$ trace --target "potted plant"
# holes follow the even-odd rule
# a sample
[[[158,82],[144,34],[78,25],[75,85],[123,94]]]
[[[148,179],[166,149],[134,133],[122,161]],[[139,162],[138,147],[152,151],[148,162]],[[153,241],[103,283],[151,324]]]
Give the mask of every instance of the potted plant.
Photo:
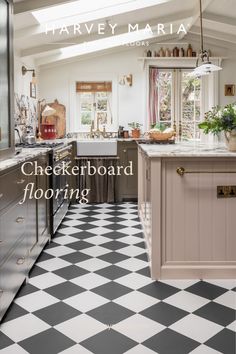
[[[222,132],[224,132],[226,140],[226,143],[228,147],[229,151],[236,151],[236,103],[232,103],[234,104],[229,104],[224,107],[216,106],[210,111],[205,114],[205,120],[198,125],[200,129],[203,129],[204,134],[212,133],[216,135]]]
[[[140,138],[140,127],[143,125],[137,122],[132,122],[127,125],[131,128],[131,132],[132,138]]]

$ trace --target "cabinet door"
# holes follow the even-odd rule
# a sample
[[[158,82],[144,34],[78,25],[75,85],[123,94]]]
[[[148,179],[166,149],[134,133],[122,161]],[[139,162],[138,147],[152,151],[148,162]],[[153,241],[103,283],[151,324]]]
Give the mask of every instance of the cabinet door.
[[[133,175],[129,175],[127,176],[123,174],[121,175],[123,176],[118,177],[118,199],[121,200],[137,199],[138,191],[138,155],[137,146],[136,142],[123,142],[119,144],[119,150],[120,164],[124,166],[124,167],[129,165],[130,161],[132,162],[133,170]]]
[[[32,250],[37,243],[37,214],[36,203],[37,205],[35,198],[31,199],[27,199],[27,235],[29,254]],[[36,176],[34,175],[29,177],[28,182],[29,183],[33,183],[36,187]]]
[[[48,212],[49,214],[48,200],[44,198],[44,195],[43,197],[37,200],[37,222],[38,242],[41,243],[44,239],[44,238],[48,233],[49,221]],[[44,193],[48,187],[48,176],[44,174],[42,175],[38,175],[37,178],[37,183],[36,185],[37,189],[42,189]],[[48,163],[48,160],[46,156],[43,156],[38,159],[38,166],[41,166],[44,170]]]

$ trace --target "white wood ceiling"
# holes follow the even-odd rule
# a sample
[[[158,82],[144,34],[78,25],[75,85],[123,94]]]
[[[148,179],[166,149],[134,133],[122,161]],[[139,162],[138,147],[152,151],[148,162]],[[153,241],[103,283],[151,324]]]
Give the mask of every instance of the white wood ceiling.
[[[42,65],[66,59],[61,54],[61,48],[102,38],[96,32],[95,25],[94,30],[90,35],[75,35],[71,34],[59,35],[57,31],[55,35],[45,34],[45,26],[39,24],[31,12],[40,9],[48,8],[65,3],[70,3],[70,0],[14,0],[14,13],[15,47],[22,58],[32,57],[37,65]],[[146,22],[153,26],[159,23],[184,23],[188,29],[188,33],[186,37],[199,38],[199,0],[164,0],[161,4],[113,16],[110,18],[100,18],[92,23],[95,24],[108,21],[119,24],[115,34],[121,34],[127,32],[127,23],[139,23],[141,28]],[[236,50],[236,0],[202,0],[204,13],[204,36],[208,41],[223,47],[227,47]],[[178,35],[171,35],[175,40],[182,39],[186,36],[182,34]],[[158,42],[165,41],[171,36],[158,36],[158,41]],[[120,45],[111,50],[119,50]],[[154,42],[157,38],[153,38],[149,41]],[[110,32],[103,37],[111,36]]]

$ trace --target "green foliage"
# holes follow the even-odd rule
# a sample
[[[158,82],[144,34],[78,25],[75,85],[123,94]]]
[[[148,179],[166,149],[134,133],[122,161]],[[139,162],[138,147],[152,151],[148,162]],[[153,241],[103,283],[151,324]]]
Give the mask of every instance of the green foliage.
[[[236,103],[231,104],[224,106],[226,107],[221,107],[219,106],[213,107],[213,109],[205,114],[205,120],[198,125],[200,129],[202,129],[205,134],[211,133],[216,134],[217,134],[223,131],[229,132],[236,129]]]
[[[162,132],[167,128],[166,124],[162,123],[161,123],[157,122],[159,123],[153,124],[151,126],[152,129],[157,129],[161,131]]]
[[[130,129],[141,129],[139,128],[143,125],[138,122],[132,122],[127,124],[129,125],[128,126],[132,128]]]

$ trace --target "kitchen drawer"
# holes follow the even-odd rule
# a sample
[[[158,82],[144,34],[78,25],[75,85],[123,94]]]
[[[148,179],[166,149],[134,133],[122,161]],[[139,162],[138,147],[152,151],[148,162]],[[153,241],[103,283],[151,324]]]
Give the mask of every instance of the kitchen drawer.
[[[5,174],[0,176],[0,211],[6,207],[12,202],[20,195],[22,194],[25,187],[27,183],[27,176],[26,176],[21,172],[21,168],[19,167]]]
[[[6,257],[10,250],[25,232],[26,228],[27,206],[25,202],[20,206],[19,201],[23,198],[19,198],[17,202],[4,211],[0,216],[0,231],[1,229],[0,236],[0,265],[5,257]]]
[[[3,265],[0,268],[0,321],[9,306],[14,298],[21,285],[25,279],[27,272],[27,240],[25,236],[17,245],[14,250]]]

